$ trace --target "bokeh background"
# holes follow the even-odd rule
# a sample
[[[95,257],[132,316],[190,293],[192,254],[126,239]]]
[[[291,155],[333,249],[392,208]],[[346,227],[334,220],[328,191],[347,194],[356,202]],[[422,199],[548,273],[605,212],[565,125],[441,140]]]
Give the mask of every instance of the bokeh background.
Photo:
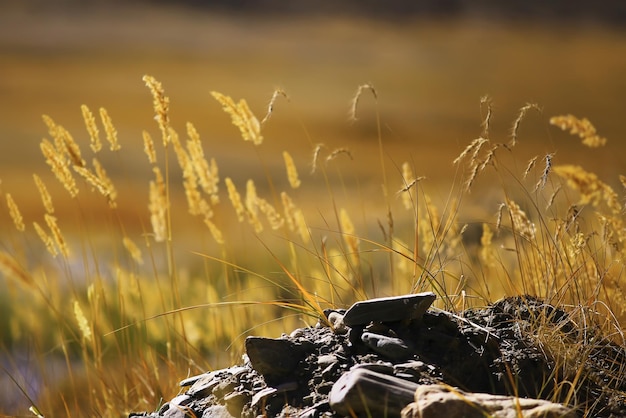
[[[194,123],[201,136],[206,155],[217,159],[221,177],[231,177],[241,186],[247,178],[261,179],[269,172],[283,179],[284,169],[280,153],[286,148],[292,154],[305,185],[298,195],[300,204],[315,215],[333,209],[322,176],[308,174],[314,145],[323,142],[328,151],[346,146],[354,158],[342,160],[342,173],[332,178],[358,190],[357,210],[365,213],[385,204],[380,197],[381,171],[377,114],[380,118],[387,174],[400,189],[400,164],[409,160],[418,176],[426,176],[428,190],[438,202],[445,202],[452,182],[462,174],[451,162],[473,139],[484,133],[481,124],[487,112],[480,99],[488,94],[494,102],[489,137],[494,142],[509,142],[512,123],[526,102],[537,103],[544,111],[527,115],[520,128],[516,153],[520,166],[512,166],[520,177],[529,158],[555,152],[554,163],[580,164],[619,191],[618,174],[626,174],[626,4],[622,1],[499,1],[495,0],[367,1],[95,1],[0,0],[0,192],[13,194],[27,222],[42,216],[41,202],[31,179],[34,172],[44,177],[54,197],[65,193],[50,175],[38,145],[49,134],[41,116],[47,114],[70,131],[85,150],[89,141],[79,107],[84,103],[94,111],[105,106],[117,129],[123,152],[99,155],[125,203],[117,212],[128,235],[148,229],[147,186],[152,174],[143,152],[142,129],[158,137],[150,94],[141,79],[147,73],[160,80],[171,99],[172,126],[182,133],[188,120]],[[276,87],[285,90],[290,101],[279,98],[264,131],[265,143],[256,151],[242,143],[239,132],[209,93],[214,90],[248,101],[253,111],[261,118]],[[109,209],[99,198],[79,200],[83,221],[94,221],[88,231],[72,219],[77,210],[74,200],[55,198],[55,206],[66,235],[90,233],[89,243],[98,251],[98,244],[110,242],[110,222],[98,231],[100,219],[110,219]],[[28,378],[26,386],[36,395],[42,392],[40,370],[29,366],[38,349],[16,344],[15,335],[3,329],[1,361],[16,376]],[[569,113],[590,119],[609,145],[590,151],[576,138],[548,124],[550,116]],[[489,181],[477,181],[471,195],[485,217],[493,216],[498,206]],[[13,411],[22,411],[28,405],[5,373],[0,381],[8,398],[0,398]],[[360,99],[356,123],[349,119],[350,103],[359,85],[370,82],[376,89],[377,99],[367,92]],[[176,236],[183,253],[180,265],[199,262],[184,232]],[[0,232],[13,244],[21,242],[8,215],[2,210]],[[174,183],[173,205],[185,206],[181,186]],[[198,236],[197,222],[189,224],[187,234]],[[84,265],[66,267],[80,272]]]
[[[625,25],[626,7],[623,2],[519,1],[421,1],[361,2],[199,1],[176,2],[54,1],[4,1],[0,9],[0,174],[8,188],[16,174],[33,172],[30,165],[40,161],[38,143],[46,133],[41,117],[45,112],[78,136],[85,135],[79,105],[107,108],[123,139],[140,143],[140,132],[152,123],[150,98],[140,78],[147,73],[162,81],[172,100],[172,120],[180,127],[192,120],[216,154],[228,153],[237,134],[208,94],[213,89],[248,101],[256,114],[263,114],[274,88],[282,87],[292,100],[289,110],[298,114],[315,142],[361,149],[364,158],[375,133],[372,100],[363,102],[360,124],[350,124],[346,113],[357,86],[369,82],[377,89],[384,136],[391,158],[410,154],[429,177],[436,178],[450,172],[448,162],[466,143],[481,133],[480,97],[488,94],[494,101],[491,139],[505,141],[518,109],[527,102],[537,102],[544,110],[542,117],[530,116],[522,143],[538,154],[555,151],[559,154],[585,152],[564,134],[546,129],[544,121],[553,114],[569,113],[590,119],[617,148],[626,134],[622,121],[626,107],[626,56]],[[303,136],[292,115],[282,117],[280,102],[275,119],[267,128],[268,146]],[[618,173],[623,166],[616,148],[598,155],[600,175]],[[365,157],[362,166],[370,166]]]

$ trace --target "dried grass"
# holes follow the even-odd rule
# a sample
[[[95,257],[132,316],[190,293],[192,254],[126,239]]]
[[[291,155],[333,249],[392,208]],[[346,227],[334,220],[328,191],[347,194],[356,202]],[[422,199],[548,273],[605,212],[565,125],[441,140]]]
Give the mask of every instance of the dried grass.
[[[288,181],[292,189],[296,189],[302,184],[299,178],[297,169],[293,160],[291,156],[287,151],[283,151],[283,158],[285,163]]]
[[[232,98],[218,92],[212,91],[211,94],[222,106],[223,110],[231,116],[231,120],[233,125],[239,128],[243,139],[246,141],[250,141],[259,146],[263,141],[263,137],[261,134],[261,125],[250,109],[245,99],[241,99],[238,103],[235,103]]]
[[[99,130],[97,126],[95,118],[90,110],[85,104],[81,105],[81,109],[86,128],[89,134],[90,140],[90,146],[93,152],[96,153],[100,151],[102,147],[102,143],[99,136]]]
[[[573,135],[578,135],[582,140],[582,144],[591,148],[595,148],[605,146],[607,142],[606,138],[597,135],[596,129],[587,118],[580,119],[570,114],[567,115],[557,116],[550,118],[550,123],[565,131],[569,130],[569,133]]]
[[[6,192],[5,196],[10,216],[17,230],[23,232],[25,229],[23,218],[21,213],[11,194]]]

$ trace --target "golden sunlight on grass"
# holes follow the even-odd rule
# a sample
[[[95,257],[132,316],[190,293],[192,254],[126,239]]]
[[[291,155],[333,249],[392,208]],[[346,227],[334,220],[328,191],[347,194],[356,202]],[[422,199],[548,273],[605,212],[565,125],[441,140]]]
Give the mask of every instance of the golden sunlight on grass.
[[[241,356],[243,338],[250,334],[275,335],[316,321],[326,307],[344,307],[363,298],[426,291],[438,293],[437,307],[454,311],[491,302],[504,295],[530,294],[589,313],[608,336],[622,343],[622,325],[626,319],[623,258],[625,254],[622,123],[617,118],[622,91],[614,84],[624,65],[616,56],[622,37],[596,28],[585,38],[564,29],[490,27],[450,22],[391,28],[378,23],[376,37],[356,22],[328,21],[324,37],[318,38],[320,21],[304,22],[295,43],[285,39],[291,25],[283,22],[251,22],[251,30],[216,20],[210,22],[233,37],[179,49],[139,37],[129,49],[109,44],[94,31],[70,42],[63,56],[8,49],[1,64],[11,71],[11,83],[0,77],[0,91],[17,100],[0,100],[2,156],[0,279],[5,290],[0,294],[3,366],[26,397],[15,411],[32,407],[46,416],[114,416],[134,410],[153,410],[172,395],[172,381],[229,364]],[[607,50],[590,49],[587,66],[579,69],[575,55],[590,42],[603,42]],[[207,22],[172,14],[169,24],[201,29]],[[531,70],[523,60],[527,41],[540,42]],[[306,39],[319,39],[308,56],[291,60]],[[264,51],[248,45],[262,28],[267,37]],[[312,61],[316,52],[345,66],[332,67]],[[87,60],[80,54],[97,42],[97,61]],[[372,41],[384,44],[375,56],[361,44]],[[594,91],[575,91],[579,83],[594,82]],[[583,81],[567,78],[571,71],[587,72]],[[549,351],[560,344],[541,334]],[[548,34],[556,33],[572,40],[564,44]],[[493,69],[486,64],[493,55],[501,59]],[[558,352],[569,366],[571,352]],[[343,47],[355,52],[346,62]],[[165,16],[150,17],[163,25]],[[277,78],[285,85],[274,90]]]

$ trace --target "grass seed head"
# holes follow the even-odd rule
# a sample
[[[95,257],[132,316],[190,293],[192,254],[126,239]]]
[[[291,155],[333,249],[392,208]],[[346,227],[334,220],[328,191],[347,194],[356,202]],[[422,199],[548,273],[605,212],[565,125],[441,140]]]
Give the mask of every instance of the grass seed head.
[[[6,200],[10,216],[15,226],[18,231],[23,232],[25,228],[22,215],[17,205],[12,197],[11,193],[6,193]]]
[[[238,222],[243,222],[245,213],[246,213],[245,207],[242,202],[241,196],[237,190],[231,178],[227,177],[225,181],[229,198],[237,216]]]
[[[144,147],[144,151],[146,154],[150,163],[155,165],[157,161],[156,151],[154,146],[154,142],[151,136],[147,131],[143,130],[142,132]]]
[[[235,103],[232,98],[215,91],[211,92],[211,94],[222,106],[223,110],[231,116],[231,121],[233,125],[239,128],[243,139],[246,141],[250,141],[259,146],[263,141],[263,137],[261,134],[261,125],[250,109],[245,99],[241,99],[238,103]]]
[[[45,214],[44,218],[59,251],[65,258],[68,258],[70,254],[70,251],[66,241],[57,223],[57,218],[49,214]]]
[[[167,237],[167,222],[166,218],[169,205],[167,197],[167,193],[165,183],[163,177],[159,168],[155,166],[153,169],[155,179],[149,183],[149,206],[150,218],[155,241],[158,242],[163,242]]]
[[[141,251],[138,247],[133,240],[126,236],[123,239],[123,246],[128,252],[132,259],[140,265],[144,264],[143,263],[143,259]]]
[[[95,118],[90,110],[84,103],[81,107],[82,114],[85,124],[85,125],[90,137],[90,146],[93,152],[96,153],[100,151],[102,147],[102,144],[99,135],[99,130],[96,123]]]
[[[69,169],[67,161],[62,154],[60,154],[52,143],[45,139],[41,142],[40,147],[48,165],[50,166],[53,173],[59,181],[69,193],[71,197],[75,197],[78,193],[78,189],[74,178]]]
[[[355,95],[351,101],[350,111],[349,116],[350,121],[357,121],[357,110],[358,104],[363,93],[363,91],[367,90],[371,92],[375,100],[377,100],[378,96],[376,91],[373,85],[368,83],[361,85],[357,88]]]
[[[292,157],[287,151],[283,151],[283,158],[285,163],[287,175],[290,185],[293,189],[297,189],[301,184],[301,182],[298,176],[298,172]]]
[[[586,118],[580,119],[570,114],[567,115],[557,116],[550,118],[550,124],[554,125],[565,131],[569,130],[569,133],[573,135],[578,135],[582,140],[583,145],[593,148],[604,146],[607,142],[606,138],[597,135],[596,129],[590,121]]]
[[[107,140],[110,146],[110,151],[117,151],[121,149],[117,136],[117,131],[114,126],[112,120],[109,115],[106,109],[102,107],[99,110],[99,111],[102,122],[105,129],[106,135]]]
[[[289,97],[287,95],[285,91],[280,88],[276,88],[274,91],[269,103],[267,112],[265,116],[261,122],[262,125],[266,123],[270,118],[273,112],[274,106],[276,101],[278,97],[283,97],[288,101],[289,101]]]
[[[37,174],[33,174],[34,181],[39,192],[42,202],[47,213],[51,214],[54,213],[54,208],[51,197],[45,184],[42,180]]]
[[[56,247],[53,239],[37,222],[33,222],[34,229],[46,247],[47,251],[54,257],[58,256],[58,251]]]
[[[163,143],[166,148],[170,141],[169,103],[170,103],[169,97],[165,96],[164,90],[161,83],[157,81],[154,77],[147,75],[143,76],[143,80],[151,92],[153,97],[153,107],[156,114],[155,118],[162,134]]]

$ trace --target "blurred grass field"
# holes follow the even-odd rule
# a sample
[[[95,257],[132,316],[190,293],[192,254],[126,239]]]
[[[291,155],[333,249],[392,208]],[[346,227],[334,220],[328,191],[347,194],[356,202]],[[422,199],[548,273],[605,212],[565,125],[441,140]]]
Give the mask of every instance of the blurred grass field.
[[[479,102],[487,93],[493,101],[488,137],[495,143],[510,141],[511,125],[526,102],[538,103],[543,113],[529,112],[520,126],[514,157],[502,151],[501,164],[520,178],[530,158],[554,152],[554,164],[578,164],[621,192],[618,175],[626,172],[623,116],[626,106],[626,32],[582,22],[573,25],[475,20],[421,20],[398,22],[322,17],[265,17],[218,15],[174,9],[130,9],[123,11],[23,14],[18,12],[0,15],[0,188],[17,202],[28,228],[43,217],[42,201],[32,181],[33,172],[41,176],[52,194],[58,221],[73,252],[72,257],[51,259],[35,234],[17,233],[7,210],[0,212],[3,251],[17,259],[36,285],[3,278],[3,366],[19,385],[4,377],[1,384],[9,389],[5,413],[22,413],[31,404],[15,388],[20,385],[51,416],[157,408],[158,399],[171,397],[177,379],[237,360],[245,332],[276,336],[304,323],[302,316],[288,316],[277,306],[247,309],[244,301],[296,301],[287,270],[307,284],[307,291],[343,307],[354,298],[412,290],[410,281],[396,285],[377,249],[388,253],[393,227],[399,252],[411,253],[445,282],[448,261],[417,250],[417,214],[387,220],[391,206],[401,206],[402,164],[409,161],[415,176],[425,176],[416,205],[423,205],[427,193],[425,220],[434,226],[439,220],[430,205],[451,221],[441,238],[441,245],[469,221],[468,245],[479,245],[483,221],[493,227],[504,189],[510,199],[530,199],[523,209],[532,211],[534,180],[511,190],[501,174],[478,178],[457,214],[451,202],[467,170],[451,163],[475,137],[483,136],[487,107]],[[281,152],[288,150],[298,168],[303,187],[288,191],[306,214],[315,252],[291,236],[267,231],[260,238],[236,221],[224,190],[215,216],[228,244],[216,246],[202,220],[189,216],[175,156],[169,155],[172,243],[165,247],[151,242],[148,184],[154,177],[143,150],[142,131],[147,130],[159,142],[151,98],[141,78],[148,73],[160,81],[171,100],[171,126],[184,138],[188,121],[193,123],[200,135],[206,156],[217,160],[221,178],[230,177],[243,194],[247,179],[254,179],[259,193],[275,204],[279,190],[289,189]],[[46,167],[39,143],[50,136],[41,116],[45,114],[66,128],[87,155],[89,139],[81,113],[82,103],[94,110],[105,106],[117,130],[123,151],[97,154],[119,192],[118,207],[111,211],[104,198],[83,185],[79,197],[72,200]],[[256,115],[261,119],[276,87],[284,89],[290,100],[279,97],[263,130],[263,146],[246,144],[210,92],[215,90],[237,99],[245,98]],[[589,151],[576,137],[547,124],[550,116],[569,113],[590,119],[610,146]],[[485,287],[496,296],[508,289],[548,291],[540,285],[513,287],[516,278],[461,268],[486,302]],[[160,317],[111,335],[107,333],[161,313],[191,305],[230,301],[242,304]],[[340,215],[340,207],[351,215],[356,235],[364,239],[363,260],[352,258],[350,234]],[[318,143],[324,143],[323,157],[340,148],[350,149],[310,175],[313,152]],[[378,97],[366,90],[360,98],[356,121],[349,121],[350,103],[359,85],[373,84]],[[69,305],[70,298],[81,303],[96,337],[88,343],[76,309]],[[143,249],[145,265],[134,262],[120,244],[128,236]],[[577,289],[581,300],[612,299],[615,290],[602,295]],[[442,289],[453,294],[465,289],[457,276]],[[542,269],[533,263],[521,276]],[[327,283],[350,276],[355,282]],[[416,270],[394,270],[408,277]],[[300,294],[303,307],[311,300]]]

